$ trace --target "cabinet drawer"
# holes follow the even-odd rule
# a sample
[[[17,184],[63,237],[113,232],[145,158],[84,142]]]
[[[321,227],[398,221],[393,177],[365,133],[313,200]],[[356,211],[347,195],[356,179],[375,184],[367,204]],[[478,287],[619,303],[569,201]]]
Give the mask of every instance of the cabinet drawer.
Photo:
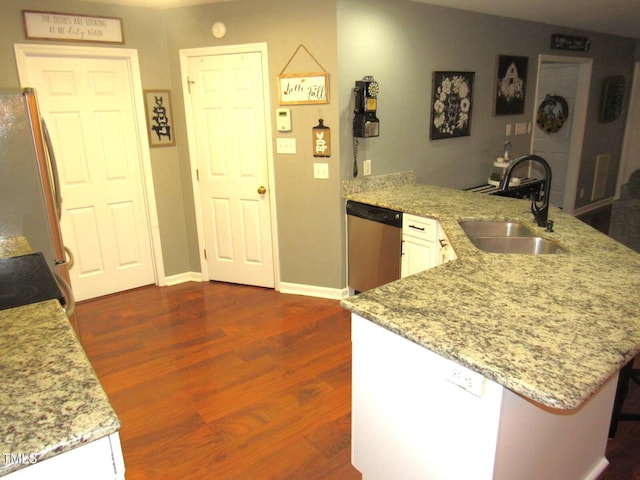
[[[437,221],[433,219],[407,214],[403,214],[403,235],[406,235],[425,240],[435,242],[437,238]]]

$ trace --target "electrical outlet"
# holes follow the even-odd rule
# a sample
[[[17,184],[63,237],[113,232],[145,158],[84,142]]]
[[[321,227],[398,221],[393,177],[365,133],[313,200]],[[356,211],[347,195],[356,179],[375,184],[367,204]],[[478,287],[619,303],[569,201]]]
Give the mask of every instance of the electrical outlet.
[[[485,379],[482,375],[460,365],[456,365],[451,372],[448,381],[466,390],[479,398],[483,395]]]
[[[363,165],[363,175],[366,176],[371,175],[371,160],[364,160]]]
[[[329,178],[328,169],[328,163],[314,163],[314,178],[319,179],[327,179]]]

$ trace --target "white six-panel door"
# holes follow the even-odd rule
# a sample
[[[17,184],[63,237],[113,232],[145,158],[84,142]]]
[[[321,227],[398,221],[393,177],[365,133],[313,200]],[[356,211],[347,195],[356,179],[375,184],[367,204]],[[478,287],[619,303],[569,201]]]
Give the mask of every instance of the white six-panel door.
[[[265,93],[263,83],[263,59],[260,51],[236,54],[187,56],[189,91],[186,100],[190,105],[193,140],[191,147],[197,160],[199,198],[201,213],[200,225],[203,230],[208,279],[268,287],[274,287],[274,271],[270,197],[265,119]]]
[[[69,270],[76,299],[81,300],[154,283],[155,279],[148,223],[144,201],[138,132],[136,123],[127,61],[120,59],[33,55],[26,58],[29,82],[36,89],[41,111],[50,132],[58,164],[63,202],[61,225],[65,242],[74,254],[76,264]]]

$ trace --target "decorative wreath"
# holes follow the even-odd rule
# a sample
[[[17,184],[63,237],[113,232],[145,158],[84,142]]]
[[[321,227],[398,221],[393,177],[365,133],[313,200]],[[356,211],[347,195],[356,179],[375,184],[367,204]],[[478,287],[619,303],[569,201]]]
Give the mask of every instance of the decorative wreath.
[[[563,97],[556,95],[549,95],[547,94],[537,110],[537,126],[542,130],[548,133],[556,133],[563,125],[567,119],[569,114],[569,109],[567,101]]]

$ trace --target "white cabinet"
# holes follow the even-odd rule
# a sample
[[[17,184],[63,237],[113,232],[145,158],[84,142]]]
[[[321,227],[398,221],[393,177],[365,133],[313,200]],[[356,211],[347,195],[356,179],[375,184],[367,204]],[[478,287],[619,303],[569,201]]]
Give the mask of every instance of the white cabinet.
[[[456,257],[447,238],[438,221],[405,213],[403,217],[402,242],[401,277],[405,277],[450,261]]]
[[[476,373],[357,315],[352,314],[352,463],[365,479],[442,480],[490,480],[543,479],[581,480],[596,479],[608,464],[605,455],[610,417],[616,389],[617,376],[613,377],[580,408],[572,410],[555,410],[531,401]]]

